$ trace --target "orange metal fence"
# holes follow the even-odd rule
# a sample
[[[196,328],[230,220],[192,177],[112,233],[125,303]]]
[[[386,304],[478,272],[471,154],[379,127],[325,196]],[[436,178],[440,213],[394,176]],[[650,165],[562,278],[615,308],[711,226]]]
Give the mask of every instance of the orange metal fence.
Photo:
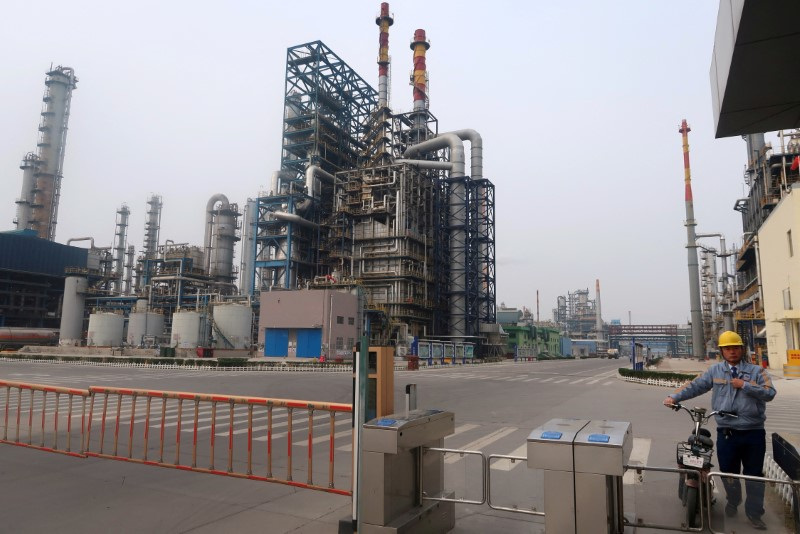
[[[0,442],[81,457],[92,456],[157,466],[285,484],[344,495],[352,495],[352,405],[297,400],[101,387],[91,387],[86,390],[0,380],[0,396],[3,424]]]
[[[89,421],[86,430],[86,455],[128,461],[192,471],[272,482],[352,496],[351,481],[352,405],[253,397],[99,387],[90,387],[91,396]],[[337,458],[349,466],[337,474],[334,469]],[[297,453],[305,448],[304,460],[296,461]],[[315,456],[323,463],[324,467],[314,466]],[[326,478],[325,486],[315,481],[321,478]],[[224,467],[217,466],[220,459],[224,461]],[[344,429],[336,433],[337,424]],[[298,433],[303,438],[294,442]],[[304,477],[305,483],[294,479]],[[315,444],[320,444],[315,455]]]
[[[86,403],[90,393],[86,390],[0,380],[0,391],[5,390],[3,410],[3,427],[1,443],[5,443],[80,457],[85,457],[83,446],[83,430],[86,426]],[[80,427],[76,430],[73,424],[76,417],[80,417]],[[77,451],[72,450],[74,441],[77,446]],[[66,396],[66,401],[61,399]]]

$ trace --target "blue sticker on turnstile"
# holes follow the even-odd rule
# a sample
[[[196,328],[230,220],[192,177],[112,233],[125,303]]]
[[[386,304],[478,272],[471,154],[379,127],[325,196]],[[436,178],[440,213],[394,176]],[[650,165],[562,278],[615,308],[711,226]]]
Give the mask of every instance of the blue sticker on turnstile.
[[[556,440],[561,439],[562,435],[562,433],[557,431],[544,431],[541,435],[541,439],[552,439]]]
[[[397,420],[393,419],[383,418],[376,422],[376,426],[391,426],[395,424],[396,424]]]
[[[609,435],[601,434],[590,434],[588,437],[588,441],[591,442],[604,443],[608,443],[610,438],[610,436]]]

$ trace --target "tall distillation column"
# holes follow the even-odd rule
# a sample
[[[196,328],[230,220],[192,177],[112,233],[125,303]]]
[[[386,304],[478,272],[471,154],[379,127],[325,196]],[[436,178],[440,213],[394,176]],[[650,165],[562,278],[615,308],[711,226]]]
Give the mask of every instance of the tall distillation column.
[[[698,359],[705,359],[705,347],[700,298],[700,292],[699,269],[695,226],[696,222],[694,216],[689,153],[688,134],[690,130],[686,120],[683,119],[679,131],[682,135],[685,182],[685,199],[687,239],[687,245],[690,303],[690,313],[692,334],[693,356]]]
[[[233,267],[234,244],[240,239],[236,234],[238,213],[236,204],[231,204],[224,194],[216,194],[209,199],[206,208],[206,224],[204,244],[205,248],[205,270],[208,275],[221,285],[226,292],[232,288],[235,275]],[[220,207],[216,208],[218,202]]]
[[[601,307],[600,288],[599,279],[596,279],[596,304],[595,308],[596,318],[596,323],[595,327],[596,331],[596,339],[600,341],[604,340],[603,329],[603,324],[601,312]]]
[[[125,256],[124,275],[124,284],[123,295],[132,295],[134,290],[133,281],[133,274],[135,250],[135,245],[128,245]]]
[[[145,225],[144,248],[143,252],[147,255],[156,253],[158,247],[159,241],[160,221],[162,209],[162,200],[160,196],[152,194],[147,202],[147,208]]]
[[[37,173],[40,162],[39,156],[32,152],[28,152],[23,159],[19,167],[23,172],[22,188],[20,198],[16,200],[17,208],[17,213],[14,222],[18,229],[26,229],[30,226],[32,211],[32,206],[34,202],[35,174]]]
[[[72,68],[59,66],[47,73],[47,77],[45,83],[47,87],[43,98],[44,106],[39,127],[38,153],[39,165],[35,167],[30,217],[28,222],[18,219],[18,227],[35,229],[39,237],[53,241],[55,238],[60,187],[63,174],[63,166],[72,92],[75,88],[78,81]],[[23,198],[31,194],[23,192]]]
[[[130,211],[126,204],[123,204],[117,211],[115,236],[114,239],[114,265],[113,269],[114,283],[113,281],[115,294],[120,295],[124,294],[124,272],[128,222]]]

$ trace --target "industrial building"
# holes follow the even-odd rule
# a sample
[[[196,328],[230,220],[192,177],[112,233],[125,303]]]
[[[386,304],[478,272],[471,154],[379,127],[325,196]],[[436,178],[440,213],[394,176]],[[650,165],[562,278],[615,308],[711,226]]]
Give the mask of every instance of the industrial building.
[[[96,247],[93,238],[73,238],[69,241],[91,241],[84,262],[57,273],[64,292],[49,322],[59,319],[61,345],[154,347],[167,344],[186,350],[198,347],[251,350],[257,345],[262,354],[314,357],[351,349],[352,340],[366,333],[372,345],[396,345],[401,355],[412,349],[415,339],[475,345],[479,356],[501,354],[503,346],[495,320],[495,225],[494,184],[483,175],[483,142],[479,133],[470,129],[442,132],[430,106],[426,55],[431,46],[423,29],[415,31],[408,55],[412,66],[412,112],[393,114],[389,94],[389,29],[395,20],[384,2],[375,21],[379,28],[378,91],[320,40],[287,49],[280,167],[271,175],[269,191],[247,200],[243,212],[223,194],[212,195],[206,206],[203,244],[178,243],[161,235],[162,198],[154,193],[147,200],[144,244],[139,254],[127,238],[131,208],[123,203],[116,212],[114,243]],[[71,68],[59,67],[48,72],[37,152],[24,156],[22,194],[17,203],[16,227],[35,231],[41,240],[54,241],[71,96],[78,80]],[[312,321],[300,311],[326,302],[351,302],[345,315],[328,306],[326,315]],[[324,324],[341,315],[355,322],[341,332]],[[242,240],[240,266],[235,266],[234,250]],[[295,316],[297,325],[285,322]]]

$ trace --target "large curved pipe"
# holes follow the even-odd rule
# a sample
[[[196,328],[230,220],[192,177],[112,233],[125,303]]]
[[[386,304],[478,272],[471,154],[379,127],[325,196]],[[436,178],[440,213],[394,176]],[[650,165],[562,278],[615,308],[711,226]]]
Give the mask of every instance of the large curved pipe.
[[[460,139],[469,141],[471,146],[470,148],[471,156],[471,178],[474,180],[478,180],[483,178],[483,167],[482,163],[483,159],[482,150],[482,137],[475,129],[462,129],[457,131],[447,132],[458,136]]]
[[[465,163],[464,148],[462,140],[456,135],[451,133],[445,133],[433,138],[411,146],[407,148],[403,155],[406,158],[444,148],[450,148],[450,161],[453,165],[451,177],[463,177],[465,174]]]
[[[272,217],[279,220],[296,223],[300,225],[305,227],[317,229],[320,226],[315,223],[306,219],[299,215],[291,213],[281,212],[272,212]]]
[[[450,255],[449,259],[450,269],[450,295],[449,299],[450,311],[450,334],[457,338],[466,334],[466,230],[467,199],[464,180],[453,180],[450,185],[449,212],[449,223],[452,229],[450,233]],[[445,148],[449,148],[452,167],[449,178],[463,178],[465,174],[465,165],[464,144],[457,134],[445,133],[407,148],[403,155],[406,159],[420,154]]]
[[[229,202],[227,198],[224,194],[216,194],[211,197],[207,203],[206,210],[205,224],[204,247],[205,252],[204,263],[205,272],[209,274],[211,254],[212,227],[213,223],[213,215],[214,207],[217,202],[222,202],[222,209],[229,209]]]
[[[69,246],[71,242],[84,241],[90,241],[90,249],[94,250],[95,248],[94,241],[93,237],[80,237],[78,238],[71,238],[67,240],[67,246]]]
[[[281,179],[285,178],[289,178],[294,174],[289,171],[285,170],[279,170],[273,172],[271,178],[271,189],[269,192],[269,196],[275,196],[280,195]]]
[[[443,170],[452,170],[453,164],[449,162],[411,159],[396,159],[393,163],[404,164],[426,169]]]
[[[306,192],[309,197],[314,198],[318,198],[319,192],[315,186],[315,178],[323,179],[330,184],[335,184],[336,180],[334,176],[316,165],[310,165],[306,168],[305,177]],[[310,199],[306,199],[297,203],[295,207],[296,211],[305,211],[310,205],[311,201]]]

